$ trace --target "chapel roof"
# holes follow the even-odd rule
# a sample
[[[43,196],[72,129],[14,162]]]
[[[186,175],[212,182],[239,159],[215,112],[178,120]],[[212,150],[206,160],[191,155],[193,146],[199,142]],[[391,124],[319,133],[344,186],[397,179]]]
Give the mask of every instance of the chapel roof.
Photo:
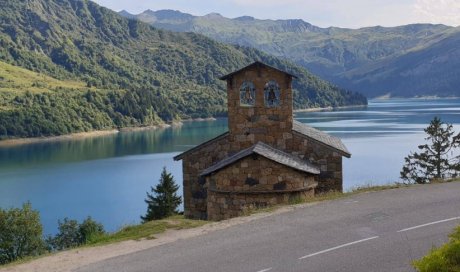
[[[340,138],[335,137],[319,130],[302,123],[294,120],[293,125],[293,131],[301,136],[306,137],[325,146],[325,147],[333,149],[338,152],[345,157],[350,158],[351,154],[343,143]],[[226,132],[212,139],[194,147],[174,157],[175,161],[181,160],[185,155],[190,154],[194,152],[228,136],[230,132]]]
[[[289,167],[294,169],[300,171],[312,174],[320,174],[320,169],[315,165],[305,160],[303,160],[298,157],[284,152],[262,142],[258,142],[258,143],[252,146],[226,158],[225,158],[212,166],[204,170],[201,174],[201,176],[206,176],[213,173],[218,171],[244,158],[254,154],[257,154],[270,160]]]
[[[293,131],[298,133],[317,142],[325,145],[334,149],[340,153],[345,157],[350,158],[351,154],[341,140],[341,139],[314,128],[304,124],[298,121],[294,120],[293,125]]]
[[[239,73],[244,70],[254,67],[254,66],[259,67],[267,67],[276,70],[280,72],[288,75],[294,78],[298,78],[298,77],[292,74],[277,68],[266,64],[259,61],[255,61],[255,62],[238,70],[226,75],[219,78],[219,79],[224,80],[226,80],[230,78],[234,75]]]

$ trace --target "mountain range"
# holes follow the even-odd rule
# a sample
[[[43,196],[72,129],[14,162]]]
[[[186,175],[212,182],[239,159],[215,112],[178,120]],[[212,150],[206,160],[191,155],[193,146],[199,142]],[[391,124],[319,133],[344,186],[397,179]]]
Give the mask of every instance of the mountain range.
[[[119,13],[126,17],[136,18],[158,28],[181,32],[195,32],[225,43],[253,47],[275,56],[287,59],[340,86],[362,92],[369,97],[386,96],[408,97],[421,96],[460,96],[460,79],[459,75],[460,61],[460,48],[458,41],[460,37],[460,29],[443,25],[416,24],[394,27],[383,27],[379,26],[356,29],[350,29],[335,27],[321,28],[301,20],[261,20],[248,16],[244,16],[232,19],[213,13],[203,16],[196,16],[172,10],[162,10],[156,11],[148,10],[135,16],[125,11]]]
[[[56,135],[75,132],[116,127],[156,125],[165,122],[181,119],[224,115],[226,111],[226,99],[225,84],[217,78],[258,60],[299,76],[294,85],[294,103],[296,108],[360,105],[368,104],[366,98],[360,94],[342,89],[308,72],[305,68],[255,49],[225,44],[196,33],[180,33],[159,29],[134,19],[126,18],[113,11],[86,0],[1,0],[0,16],[0,138]],[[26,74],[31,81],[24,80],[21,74]]]

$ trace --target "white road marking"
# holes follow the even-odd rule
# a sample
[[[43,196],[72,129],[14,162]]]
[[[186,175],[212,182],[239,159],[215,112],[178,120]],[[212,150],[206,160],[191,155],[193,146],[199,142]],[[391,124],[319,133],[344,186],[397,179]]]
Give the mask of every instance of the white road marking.
[[[259,272],[266,272],[272,270],[272,267],[258,271]]]
[[[331,248],[314,253],[304,256],[299,258],[299,260],[315,256],[321,254],[338,249],[349,246],[367,241],[374,239],[379,238],[379,236],[375,236],[373,237],[372,237],[356,241],[341,245]]]
[[[358,203],[360,201],[355,201],[357,200],[353,201],[348,201],[344,203],[346,204]]]
[[[403,229],[396,232],[403,232],[420,228],[432,225],[446,222],[455,220],[459,220],[460,218],[460,217],[455,217],[447,219],[437,221],[424,224],[408,228]]]

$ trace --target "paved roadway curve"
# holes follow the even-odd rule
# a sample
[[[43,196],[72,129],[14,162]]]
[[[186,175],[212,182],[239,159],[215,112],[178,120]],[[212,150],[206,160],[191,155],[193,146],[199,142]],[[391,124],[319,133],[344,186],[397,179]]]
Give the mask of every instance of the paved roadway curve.
[[[155,272],[170,271],[196,271],[200,272],[235,271],[249,272],[302,271],[413,271],[411,261],[424,255],[434,246],[439,246],[448,240],[447,236],[460,221],[460,182],[444,184],[436,184],[361,194],[346,198],[327,202],[281,214],[267,217],[197,237],[176,242],[108,260],[80,268],[78,272],[95,271],[151,271]]]

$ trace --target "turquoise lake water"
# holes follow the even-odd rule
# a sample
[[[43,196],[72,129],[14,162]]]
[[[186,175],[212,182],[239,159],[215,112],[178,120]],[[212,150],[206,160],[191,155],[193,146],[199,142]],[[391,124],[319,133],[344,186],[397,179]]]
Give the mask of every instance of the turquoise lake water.
[[[178,183],[182,183],[182,171],[181,162],[174,162],[172,158],[177,154],[227,131],[227,119],[219,119],[215,121],[187,122],[182,126],[164,129],[121,133],[107,136],[75,140],[66,140],[31,144],[13,147],[0,148],[0,207],[5,208],[21,206],[25,201],[30,201],[35,209],[39,209],[46,234],[57,232],[57,220],[66,217],[80,220],[90,215],[96,220],[103,223],[107,230],[114,231],[127,224],[139,223],[141,215],[145,213],[146,205],[143,201],[148,190],[157,183],[163,165],[172,173]],[[439,116],[443,120],[454,124],[455,131],[460,131],[460,99],[419,100],[415,99],[394,99],[382,101],[370,101],[368,108],[321,112],[296,113],[296,119],[341,138],[353,155],[350,159],[344,158],[344,186],[346,191],[359,186],[385,184],[398,181],[404,157],[419,144],[423,142],[424,134],[423,130],[434,116]]]

